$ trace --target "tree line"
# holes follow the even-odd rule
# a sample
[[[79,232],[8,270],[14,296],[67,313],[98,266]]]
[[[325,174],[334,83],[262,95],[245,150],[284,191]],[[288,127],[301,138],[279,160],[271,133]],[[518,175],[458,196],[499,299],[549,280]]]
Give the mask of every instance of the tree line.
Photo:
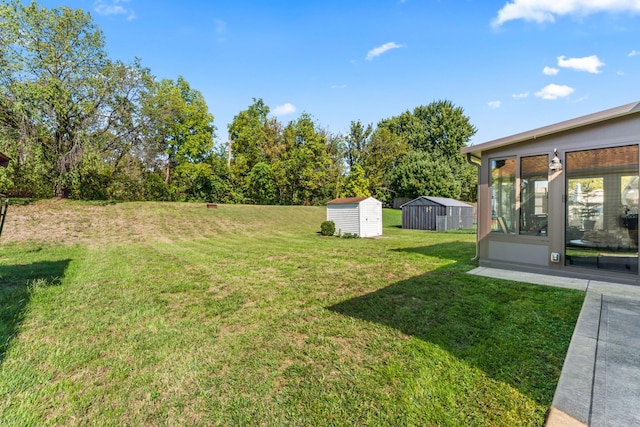
[[[107,57],[105,37],[86,11],[62,7],[47,9],[34,2],[27,6],[18,0],[0,1],[0,150],[12,159],[7,168],[0,170],[0,191],[14,197],[60,197],[91,200],[162,200],[270,204],[320,204],[336,197],[372,196],[389,203],[396,197],[441,196],[473,201],[476,195],[476,171],[459,153],[477,131],[461,109],[448,100],[438,100],[379,122],[375,127],[355,119],[346,134],[331,134],[306,112],[285,125],[270,115],[270,108],[259,98],[235,116],[228,128],[228,139],[217,144],[214,120],[201,93],[180,76],[175,79],[158,79],[137,59],[129,64]]]

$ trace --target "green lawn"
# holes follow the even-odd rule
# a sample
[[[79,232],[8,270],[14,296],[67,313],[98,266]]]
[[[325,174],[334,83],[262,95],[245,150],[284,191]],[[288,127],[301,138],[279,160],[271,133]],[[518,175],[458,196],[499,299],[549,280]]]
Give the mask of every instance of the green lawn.
[[[22,220],[4,225],[48,230],[27,239],[12,239],[8,229],[0,240],[0,425],[109,425],[416,426],[540,426],[551,401],[584,294],[577,292],[466,275],[474,267],[475,235],[402,230],[399,211],[385,210],[383,239],[343,239],[318,235],[326,210],[321,207],[222,206],[207,210],[202,204],[130,203],[110,205],[45,201],[10,209],[9,214]]]

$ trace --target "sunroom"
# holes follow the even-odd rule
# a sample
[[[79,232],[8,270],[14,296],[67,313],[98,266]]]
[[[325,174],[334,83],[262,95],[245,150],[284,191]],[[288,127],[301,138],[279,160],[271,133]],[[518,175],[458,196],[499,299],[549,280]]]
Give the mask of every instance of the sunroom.
[[[481,266],[501,268],[574,277],[638,284],[638,225],[640,117],[640,102],[630,104],[473,146],[465,147],[462,151],[479,169],[478,204],[478,257]]]

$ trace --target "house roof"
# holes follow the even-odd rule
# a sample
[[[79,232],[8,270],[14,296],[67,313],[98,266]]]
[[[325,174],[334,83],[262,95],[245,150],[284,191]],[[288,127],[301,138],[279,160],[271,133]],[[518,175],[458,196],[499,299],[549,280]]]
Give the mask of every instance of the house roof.
[[[327,201],[327,205],[342,204],[358,204],[363,201],[369,199],[374,199],[370,197],[352,197],[350,198],[337,198],[328,202]]]
[[[2,153],[0,153],[0,166],[3,167],[7,167],[10,160],[11,159]]]
[[[447,207],[464,207],[473,208],[473,206],[457,200],[449,198],[439,197],[421,196],[408,202],[400,206],[401,208],[405,206],[420,202],[421,201],[428,201]]]
[[[510,145],[521,142],[538,138],[593,124],[640,112],[640,102],[634,102],[632,103],[576,118],[509,136],[497,139],[480,144],[462,148],[461,154],[470,154],[476,157],[481,157],[482,152],[485,151]]]

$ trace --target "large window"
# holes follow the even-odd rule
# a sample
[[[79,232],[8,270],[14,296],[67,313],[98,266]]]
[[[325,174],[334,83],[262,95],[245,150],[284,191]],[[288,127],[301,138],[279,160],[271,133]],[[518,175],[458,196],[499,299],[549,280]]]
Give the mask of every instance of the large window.
[[[527,235],[547,236],[548,210],[548,155],[521,157],[520,180],[520,234]]]
[[[630,146],[571,152],[566,154],[566,204],[565,263],[569,265],[632,273],[638,274],[638,161],[639,153],[637,145]]]
[[[515,233],[516,211],[516,158],[506,158],[508,159],[491,160],[491,181],[492,203],[492,232],[505,233]]]

